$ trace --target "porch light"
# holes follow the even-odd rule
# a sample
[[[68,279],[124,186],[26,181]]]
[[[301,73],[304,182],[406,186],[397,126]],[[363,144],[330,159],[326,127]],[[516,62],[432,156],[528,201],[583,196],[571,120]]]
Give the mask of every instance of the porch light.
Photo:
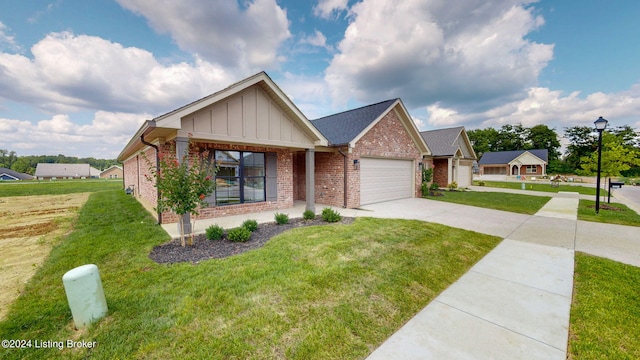
[[[596,201],[596,214],[599,214],[600,200],[600,188],[601,166],[602,144],[602,134],[608,123],[607,120],[600,116],[594,123],[599,135],[598,136],[598,155],[597,174],[597,178]]]
[[[353,161],[355,171],[356,170],[360,169],[359,168],[359,159],[354,159]]]

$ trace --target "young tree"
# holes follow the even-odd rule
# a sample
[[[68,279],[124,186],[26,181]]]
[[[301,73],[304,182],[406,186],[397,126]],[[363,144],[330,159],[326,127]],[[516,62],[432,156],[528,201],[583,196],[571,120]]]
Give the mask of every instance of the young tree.
[[[208,151],[189,157],[192,152],[192,144],[190,140],[188,149],[179,161],[174,147],[171,148],[168,154],[160,153],[159,169],[142,153],[145,160],[150,170],[150,175],[147,175],[147,180],[153,182],[159,191],[160,195],[157,201],[157,210],[161,212],[171,210],[180,217],[181,246],[186,246],[184,217],[186,213],[197,217],[200,208],[209,206],[204,200],[215,191],[215,175],[218,169],[215,165],[208,160]],[[193,245],[193,234],[189,233],[190,245]]]
[[[621,172],[628,170],[633,166],[640,166],[640,150],[634,147],[624,146],[621,138],[605,131],[603,135],[601,161],[601,175],[605,177],[617,177],[621,176]],[[597,169],[598,151],[595,151],[588,156],[582,156],[580,164],[582,169],[580,172],[585,175],[597,175]]]

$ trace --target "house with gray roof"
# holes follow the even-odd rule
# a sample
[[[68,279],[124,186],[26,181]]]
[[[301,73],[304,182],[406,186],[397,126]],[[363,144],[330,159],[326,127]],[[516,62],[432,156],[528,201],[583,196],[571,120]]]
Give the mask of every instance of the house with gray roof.
[[[455,182],[461,187],[466,187],[472,184],[473,168],[474,161],[477,159],[473,148],[464,128],[465,127],[456,127],[426,131],[420,132],[423,138],[431,150],[432,164],[434,170],[433,177],[433,181],[443,187]]]
[[[498,178],[502,179],[513,178],[523,180],[544,176],[546,176],[546,168],[548,164],[548,149],[534,149],[532,150],[522,150],[495,152],[488,152],[484,153],[478,164],[480,168],[480,178]]]
[[[15,171],[7,168],[0,168],[0,181],[9,181],[28,180],[32,180],[34,177],[31,175],[18,172]]]
[[[74,179],[86,179],[94,177],[99,177],[100,171],[92,167],[88,164],[72,164],[50,163],[38,163],[36,167],[35,176],[38,180]]]
[[[159,155],[165,156],[171,150],[180,160],[190,147],[191,153],[207,151],[222,169],[216,176],[216,183],[221,184],[207,201],[210,206],[201,210],[199,217],[205,218],[289,208],[297,201],[305,201],[307,210],[315,210],[315,203],[352,208],[381,201],[420,196],[421,163],[431,152],[401,100],[392,99],[310,121],[266,73],[261,72],[201,99],[145,122],[119,154],[118,160],[123,163],[124,186],[135,189],[133,195],[148,208],[156,207],[158,192],[153,183],[144,178],[151,166],[155,166]],[[177,222],[177,215],[169,213],[156,214],[160,222]]]

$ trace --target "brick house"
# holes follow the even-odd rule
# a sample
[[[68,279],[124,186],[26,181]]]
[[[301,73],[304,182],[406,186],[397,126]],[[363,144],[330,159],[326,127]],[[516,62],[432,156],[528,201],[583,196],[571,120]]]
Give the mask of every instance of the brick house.
[[[548,149],[536,149],[534,150],[522,150],[495,152],[486,152],[478,162],[480,169],[480,176],[486,178],[495,177],[504,179],[509,178],[525,179],[528,177],[546,176],[546,167],[548,163]]]
[[[422,137],[429,146],[433,163],[433,181],[443,187],[445,187],[453,182],[457,183],[459,187],[466,187],[472,184],[473,168],[473,163],[477,159],[473,148],[464,128],[465,127],[455,127],[421,132]]]
[[[117,157],[123,164],[124,186],[133,188],[133,193],[148,210],[155,207],[158,194],[153,184],[145,178],[149,171],[149,166],[155,166],[158,155],[172,150],[183,155],[191,138],[192,151],[201,152],[208,151],[220,168],[216,176],[216,190],[207,200],[209,207],[201,211],[200,218],[207,218],[281,209],[292,207],[295,201],[305,201],[307,209],[315,211],[315,203],[353,208],[369,203],[419,195],[420,174],[419,165],[430,152],[403,104],[399,99],[395,99],[315,120],[311,122],[265,73],[261,72],[206,97],[144,123]],[[156,214],[163,223],[179,221],[174,214]]]

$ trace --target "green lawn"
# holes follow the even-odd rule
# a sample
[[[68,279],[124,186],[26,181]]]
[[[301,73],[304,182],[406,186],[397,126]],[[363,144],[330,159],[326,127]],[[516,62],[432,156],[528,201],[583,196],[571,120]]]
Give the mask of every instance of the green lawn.
[[[103,190],[123,189],[122,179],[118,180],[93,179],[91,180],[69,180],[47,181],[36,181],[0,182],[0,197],[39,195],[55,195],[73,193],[102,191]]]
[[[595,214],[595,201],[581,199],[579,203],[578,212],[578,220],[582,220],[589,221],[606,223],[635,226],[640,226],[640,215],[623,204],[617,203],[606,204],[608,203],[601,201],[599,214]],[[608,208],[612,206],[612,210]]]
[[[262,248],[229,258],[209,260],[194,264],[158,265],[147,258],[152,247],[168,240],[167,236],[138,202],[120,190],[94,192],[80,212],[74,231],[54,249],[0,325],[0,339],[78,340],[97,341],[96,349],[43,349],[3,350],[2,357],[18,359],[65,358],[80,359],[145,358],[154,359],[177,358],[337,359],[364,358],[497,244],[499,238],[418,221],[360,218],[352,224],[300,228],[278,235]],[[99,267],[109,308],[108,317],[86,330],[75,332],[61,281],[62,274],[75,267],[92,262]]]
[[[443,196],[428,196],[427,199],[449,202],[499,210],[527,214],[534,214],[551,199],[551,197],[493,192],[483,192],[463,191],[455,192],[443,191]]]
[[[566,192],[578,192],[579,194],[590,195],[596,195],[596,188],[593,186],[569,185],[560,183],[559,187],[552,187],[548,181],[543,183],[525,183],[525,190],[549,192],[557,192],[561,191]],[[482,181],[485,185],[483,186],[491,187],[513,189],[521,190],[523,182],[511,182],[489,181]],[[601,188],[601,194],[606,196],[607,191]],[[473,181],[473,185],[479,185],[480,181]]]
[[[576,260],[573,303],[571,311],[570,338],[568,351],[570,359],[580,360],[595,359],[640,359],[640,268],[601,258],[580,253],[576,253]]]

